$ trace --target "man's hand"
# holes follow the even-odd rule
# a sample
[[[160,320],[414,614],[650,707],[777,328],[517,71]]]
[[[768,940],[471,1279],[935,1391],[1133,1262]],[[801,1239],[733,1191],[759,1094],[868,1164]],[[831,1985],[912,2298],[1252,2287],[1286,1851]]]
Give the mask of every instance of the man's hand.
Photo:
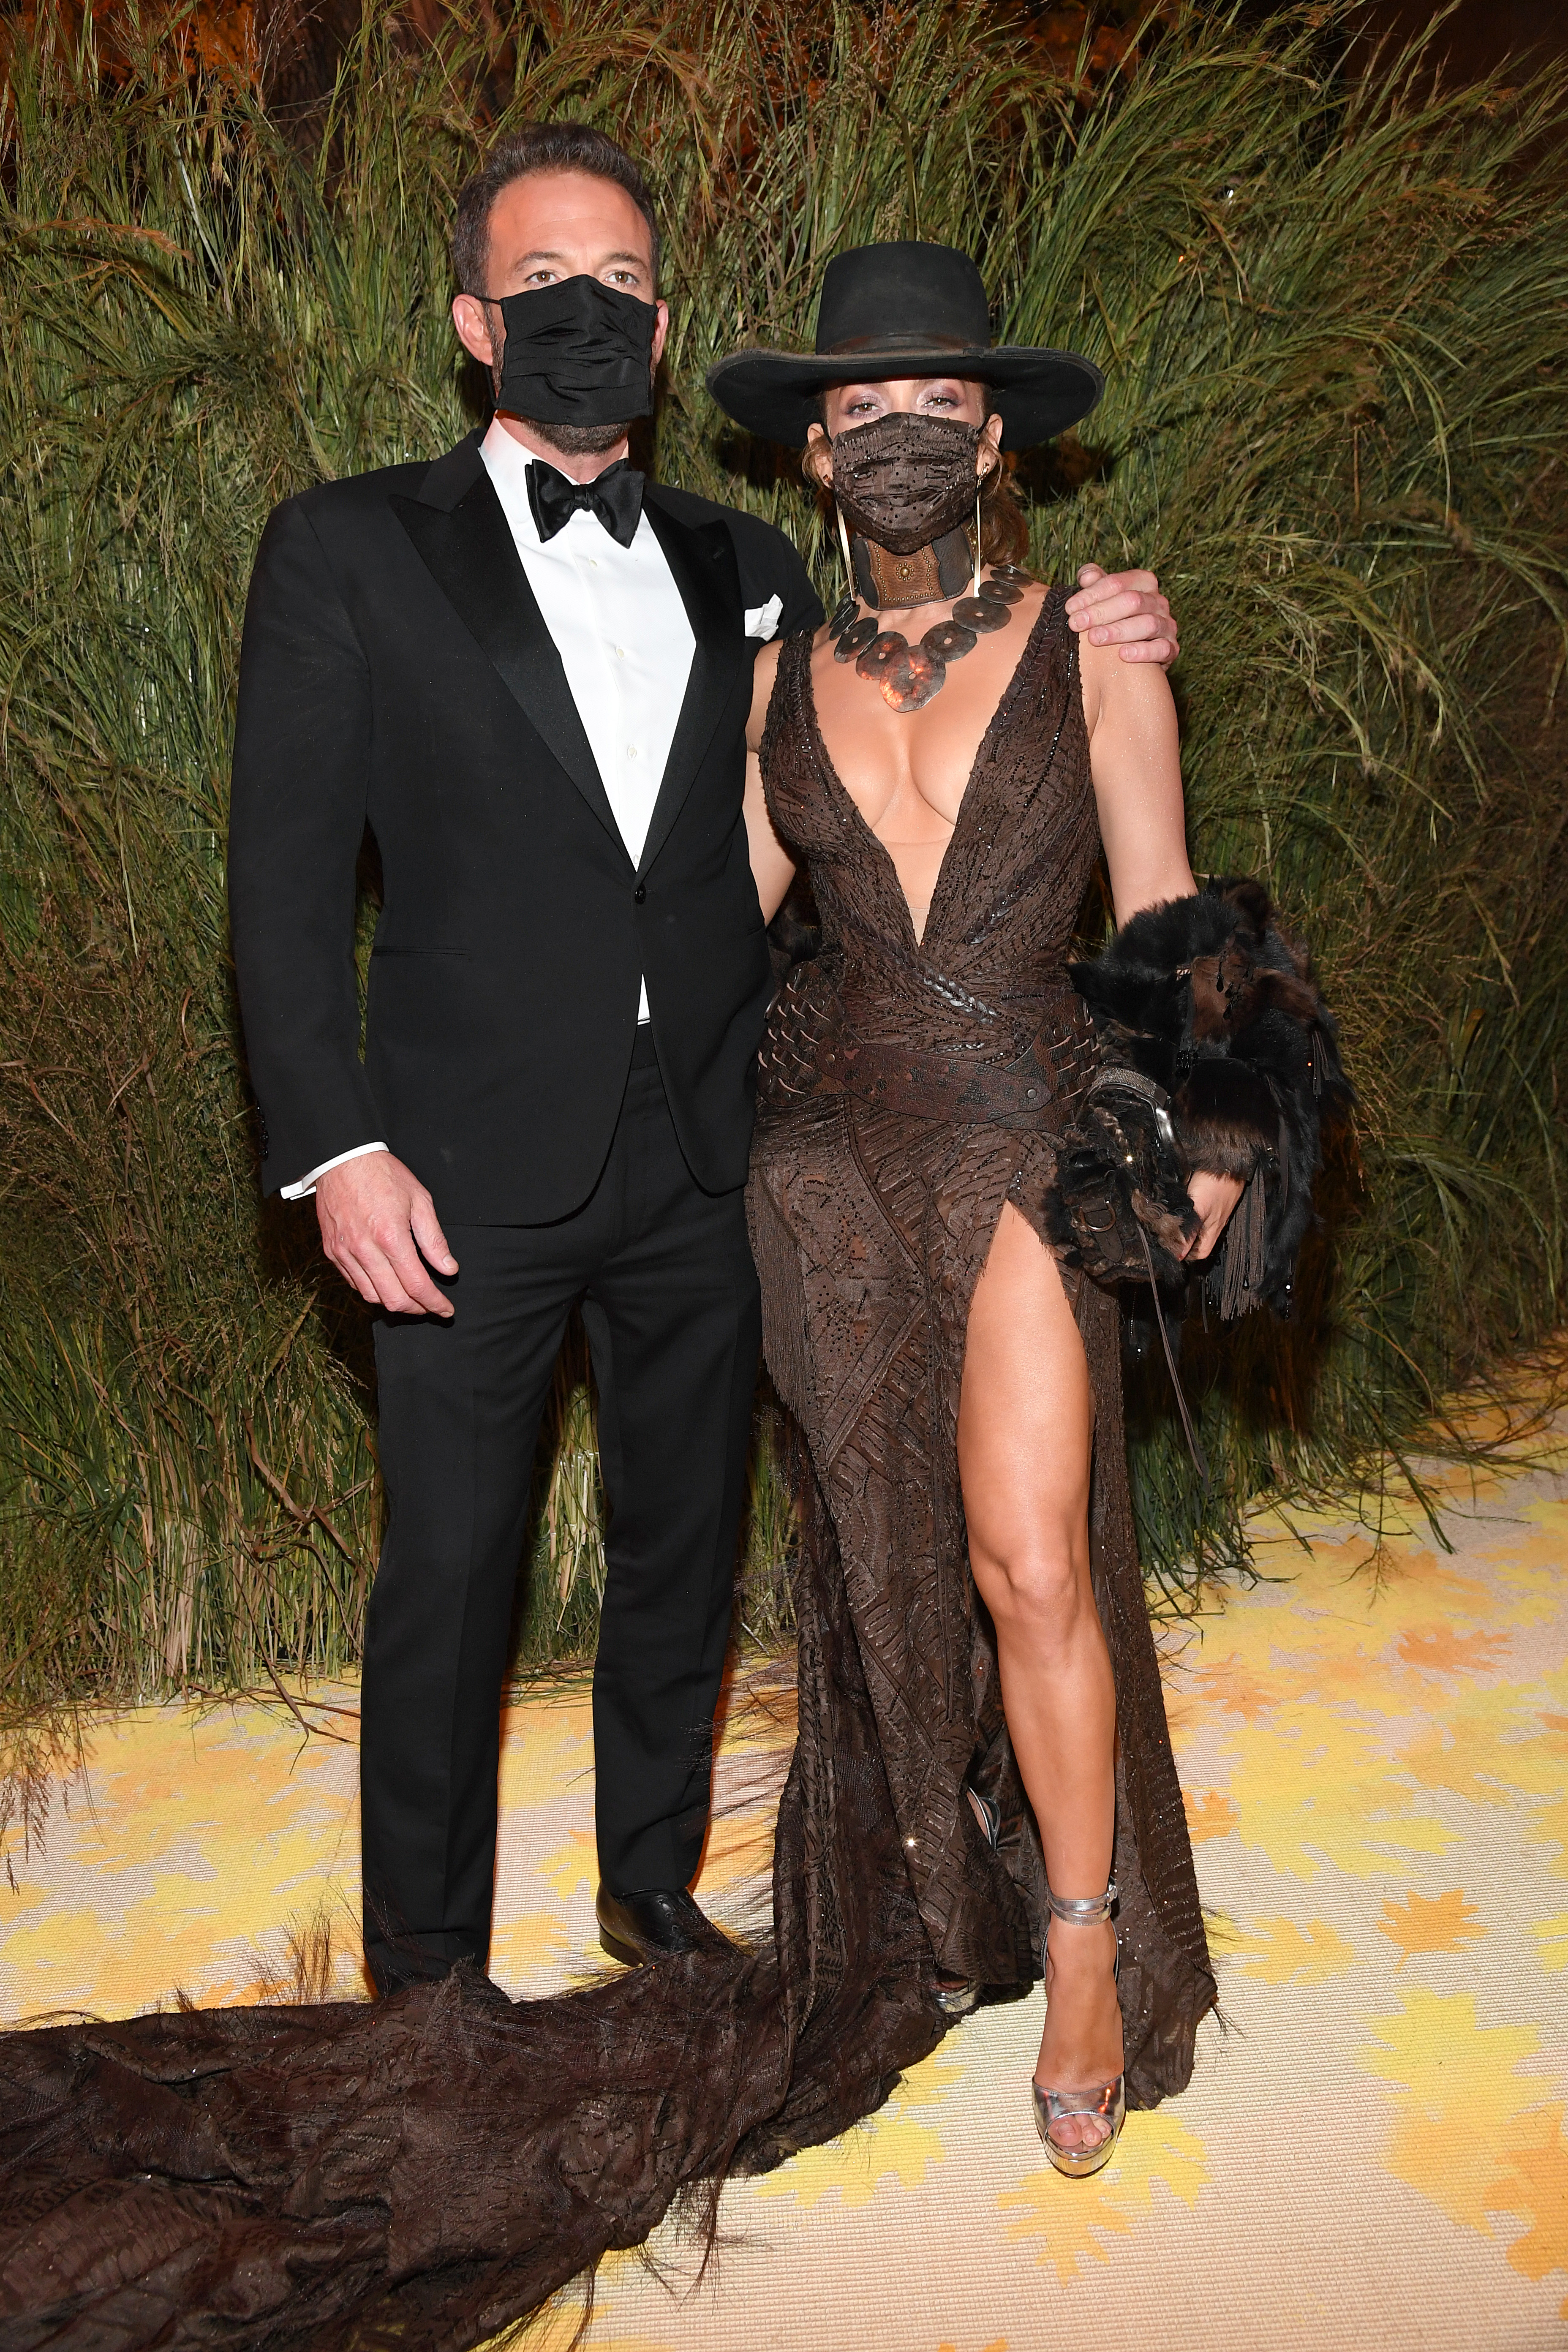
[[[1117,645],[1121,661],[1155,662],[1168,668],[1181,650],[1176,622],[1153,572],[1139,570],[1109,574],[1093,563],[1082,566],[1078,574],[1079,586],[1065,605],[1069,626],[1087,635],[1092,645]]]
[[[404,1164],[388,1152],[364,1154],[328,1170],[318,1181],[315,1196],[324,1253],[364,1299],[395,1313],[452,1318],[454,1305],[432,1281],[422,1258],[442,1274],[455,1275],[458,1268],[438,1223],[430,1194]]]

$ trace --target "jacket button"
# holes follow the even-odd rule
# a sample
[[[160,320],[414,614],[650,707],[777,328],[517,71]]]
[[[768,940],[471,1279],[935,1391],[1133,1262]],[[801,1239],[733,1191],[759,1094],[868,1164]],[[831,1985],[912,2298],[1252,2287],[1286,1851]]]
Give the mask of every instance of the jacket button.
[[[638,882],[634,889],[633,898],[634,904],[640,906],[645,903],[647,895],[646,887],[643,883]]]

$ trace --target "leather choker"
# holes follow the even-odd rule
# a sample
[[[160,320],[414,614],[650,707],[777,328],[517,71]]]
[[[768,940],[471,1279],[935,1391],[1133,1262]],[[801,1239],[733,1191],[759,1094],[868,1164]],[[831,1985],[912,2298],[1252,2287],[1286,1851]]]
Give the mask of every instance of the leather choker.
[[[964,596],[973,576],[973,541],[971,529],[962,525],[910,553],[895,553],[854,531],[849,536],[855,588],[860,600],[873,612],[886,607],[901,608]]]

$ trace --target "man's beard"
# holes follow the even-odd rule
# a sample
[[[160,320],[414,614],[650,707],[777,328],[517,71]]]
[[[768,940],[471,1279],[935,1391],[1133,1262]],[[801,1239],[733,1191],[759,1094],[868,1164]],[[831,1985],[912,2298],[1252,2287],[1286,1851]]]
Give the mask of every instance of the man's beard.
[[[574,457],[604,453],[614,448],[626,438],[629,431],[629,422],[615,424],[584,425],[543,421],[521,417],[540,439],[563,456]]]

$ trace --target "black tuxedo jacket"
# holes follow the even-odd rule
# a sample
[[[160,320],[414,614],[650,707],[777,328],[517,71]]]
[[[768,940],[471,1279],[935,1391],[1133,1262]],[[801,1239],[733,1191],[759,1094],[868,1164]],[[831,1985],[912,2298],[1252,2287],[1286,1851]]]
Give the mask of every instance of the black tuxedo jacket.
[[[250,1071],[260,1108],[264,1183],[272,1191],[358,1144],[382,1139],[431,1189],[440,1214],[457,1223],[544,1223],[577,1209],[603,1169],[620,1105],[645,974],[661,1068],[678,1135],[697,1182],[716,1192],[744,1181],[752,1119],[752,1067],[771,984],[741,813],[754,642],[744,636],[743,610],[782,597],[781,631],[816,624],[822,610],[789,541],[760,520],[650,484],[645,508],[684,602],[696,641],[689,684],[639,866],[626,852],[563,671],[480,457],[477,433],[443,458],[326,484],[285,502],[269,519],[256,562],[244,628],[229,847],[232,935]],[[352,940],[357,859],[367,821],[379,846],[385,893],[372,958],[363,1062]]]

